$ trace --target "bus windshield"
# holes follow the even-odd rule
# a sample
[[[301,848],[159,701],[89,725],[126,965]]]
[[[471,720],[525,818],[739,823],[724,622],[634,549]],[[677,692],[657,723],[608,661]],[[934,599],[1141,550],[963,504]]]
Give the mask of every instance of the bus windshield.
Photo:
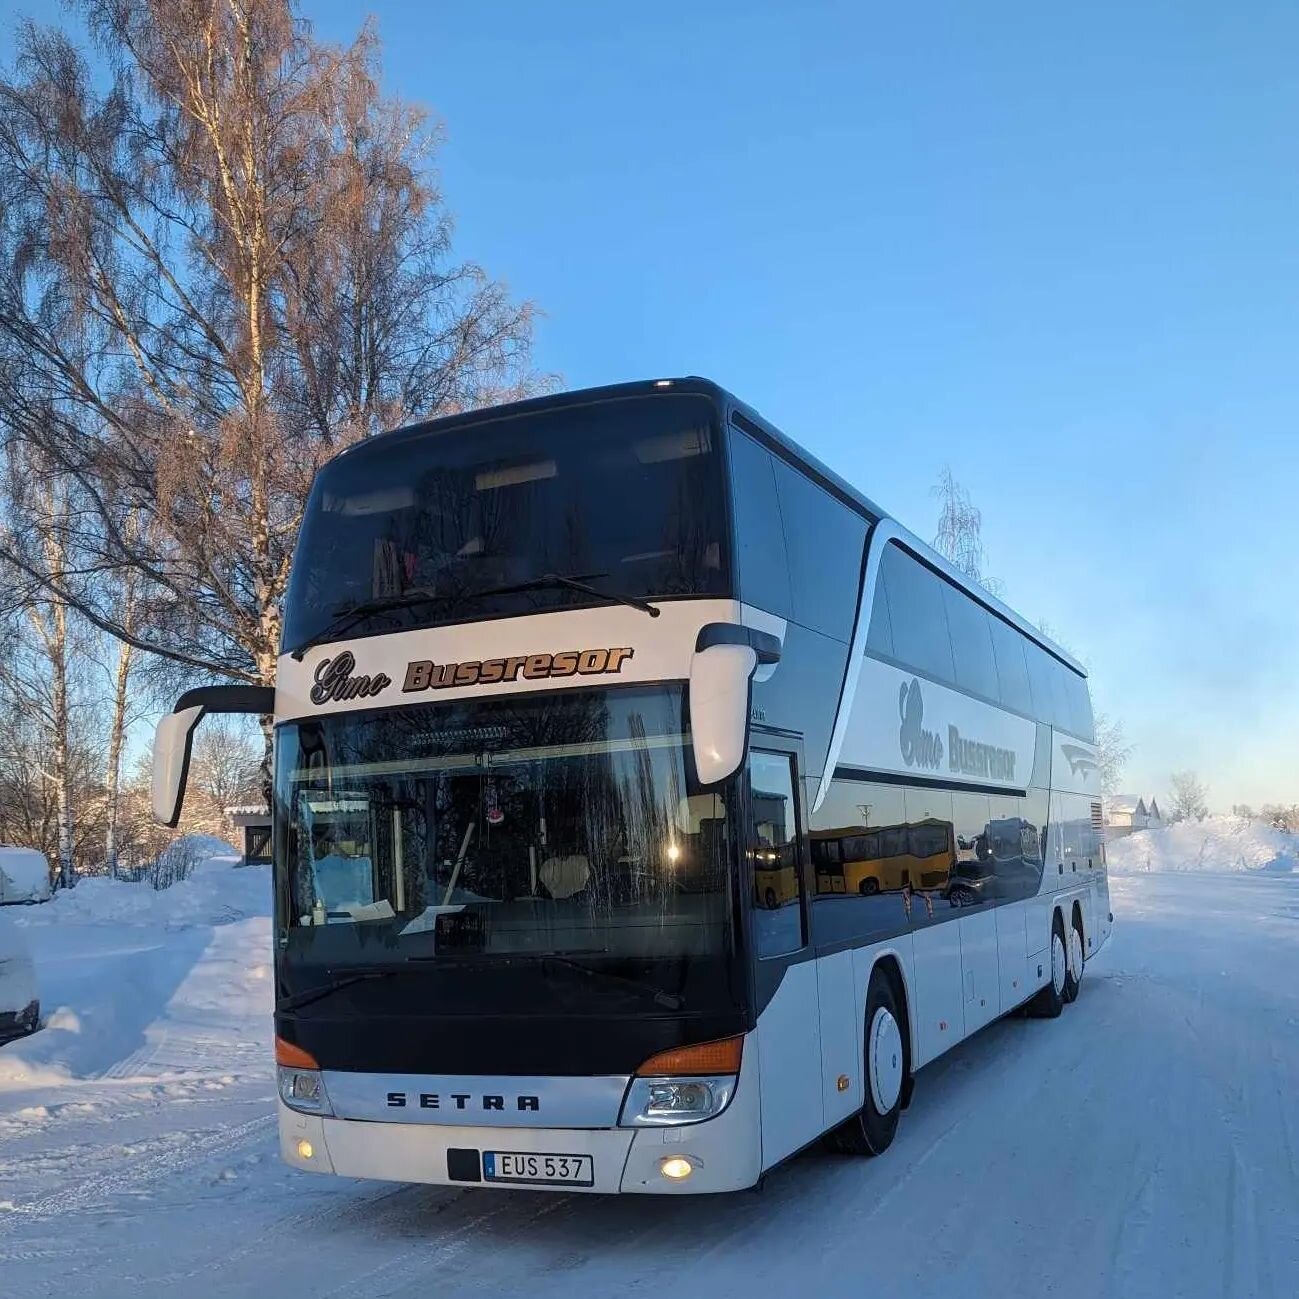
[[[280,726],[275,744],[280,928],[290,961],[328,966],[458,962],[541,956],[684,964],[692,957],[720,957],[731,942],[726,799],[691,785],[680,688],[569,691],[332,715]]]
[[[304,515],[285,612],[283,649],[291,652],[344,620],[350,637],[487,617],[598,604],[601,597],[555,581],[520,591],[517,586],[554,573],[597,589],[632,597],[729,593],[721,467],[713,405],[703,396],[683,394],[634,397],[491,418],[448,429],[373,439],[322,468]]]

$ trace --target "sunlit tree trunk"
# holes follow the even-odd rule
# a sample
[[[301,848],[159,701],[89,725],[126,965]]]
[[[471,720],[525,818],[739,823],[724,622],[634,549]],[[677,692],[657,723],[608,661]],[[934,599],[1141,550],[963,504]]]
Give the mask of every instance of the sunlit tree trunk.
[[[106,823],[105,830],[105,869],[112,878],[117,879],[118,862],[119,793],[121,776],[121,760],[125,737],[132,664],[136,652],[130,643],[118,642],[117,661],[113,679],[113,695],[105,778]]]

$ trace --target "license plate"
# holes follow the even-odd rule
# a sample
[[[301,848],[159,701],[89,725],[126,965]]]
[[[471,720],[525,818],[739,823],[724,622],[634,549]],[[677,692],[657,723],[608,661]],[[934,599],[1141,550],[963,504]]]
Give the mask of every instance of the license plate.
[[[563,1155],[521,1152],[483,1152],[483,1176],[486,1181],[541,1184],[593,1186],[593,1156],[582,1154]]]

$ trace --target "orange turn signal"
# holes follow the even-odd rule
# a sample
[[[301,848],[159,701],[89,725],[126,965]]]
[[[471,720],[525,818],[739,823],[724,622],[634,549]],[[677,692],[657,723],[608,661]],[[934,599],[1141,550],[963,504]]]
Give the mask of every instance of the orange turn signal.
[[[275,1041],[275,1058],[277,1064],[286,1067],[310,1070],[319,1070],[320,1066],[314,1056],[302,1048],[288,1042],[276,1034]]]
[[[739,1073],[742,1055],[743,1036],[728,1038],[664,1051],[649,1057],[637,1070],[637,1076],[731,1075]]]

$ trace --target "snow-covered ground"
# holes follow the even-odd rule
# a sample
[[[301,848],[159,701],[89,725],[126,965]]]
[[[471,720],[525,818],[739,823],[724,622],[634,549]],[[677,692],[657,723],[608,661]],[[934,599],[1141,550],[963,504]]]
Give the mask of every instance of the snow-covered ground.
[[[526,1296],[734,1296],[947,1299],[1294,1299],[1299,1281],[1299,875],[1132,874],[1114,879],[1115,939],[1088,965],[1081,997],[1058,1021],[1002,1020],[924,1071],[892,1150],[874,1162],[810,1151],[769,1177],[763,1192],[694,1201],[500,1193],[334,1180],[292,1172],[277,1162],[271,1106],[268,884],[264,871],[210,869],[163,895],[127,894],[117,885],[47,904],[28,924],[54,1025],[28,1041],[0,1048],[0,1296],[338,1296]]]
[[[1233,816],[1218,816],[1199,821],[1186,821],[1152,830],[1139,831],[1106,843],[1107,861],[1112,872],[1178,871],[1223,872],[1263,871],[1275,874],[1299,873],[1299,836],[1276,829],[1261,822]]]

